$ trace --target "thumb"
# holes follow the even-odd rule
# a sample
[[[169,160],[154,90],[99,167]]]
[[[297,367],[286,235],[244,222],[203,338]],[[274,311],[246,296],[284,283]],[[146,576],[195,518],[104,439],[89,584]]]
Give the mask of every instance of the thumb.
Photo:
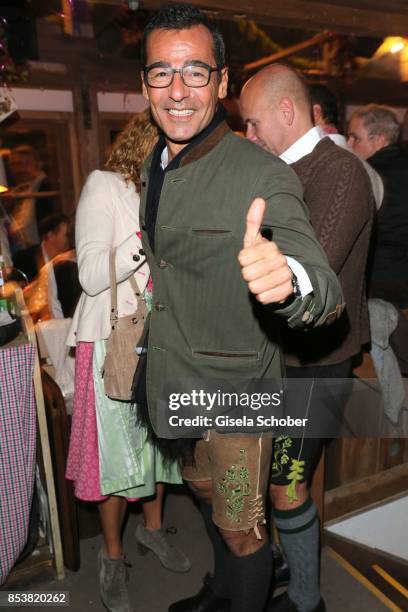
[[[252,246],[261,237],[260,230],[263,220],[266,204],[264,199],[259,197],[254,199],[249,208],[246,219],[246,230],[243,243],[245,248]]]

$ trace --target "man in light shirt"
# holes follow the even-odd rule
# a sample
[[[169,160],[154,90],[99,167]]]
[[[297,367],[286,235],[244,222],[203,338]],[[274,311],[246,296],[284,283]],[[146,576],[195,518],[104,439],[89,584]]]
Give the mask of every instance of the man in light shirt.
[[[329,402],[341,412],[343,407],[340,396],[331,395],[330,378],[346,379],[340,391],[347,396],[352,369],[352,359],[369,339],[367,307],[365,297],[365,267],[374,210],[372,192],[367,174],[357,157],[332,142],[321,127],[313,126],[311,101],[308,87],[302,76],[286,66],[275,64],[262,70],[246,83],[241,94],[241,113],[246,125],[247,138],[261,147],[279,157],[293,168],[303,185],[305,199],[316,234],[328,257],[329,263],[338,276],[346,299],[346,310],[337,322],[323,335],[313,331],[302,335],[285,329],[284,342],[288,378],[308,378],[316,381],[319,390],[311,396],[310,409],[324,418]],[[287,592],[269,602],[268,610],[320,612],[326,609],[319,589],[319,522],[316,508],[310,496],[309,485],[322,450],[323,442],[317,438],[291,438],[282,436],[275,440],[270,493],[274,509],[274,519],[290,568],[291,576]],[[302,478],[294,485],[289,485],[294,475],[294,461],[304,461]],[[296,397],[294,402],[305,402],[303,397]]]

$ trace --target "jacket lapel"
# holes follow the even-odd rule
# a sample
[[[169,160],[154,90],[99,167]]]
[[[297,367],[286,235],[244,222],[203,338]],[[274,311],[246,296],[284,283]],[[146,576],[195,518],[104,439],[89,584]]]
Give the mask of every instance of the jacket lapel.
[[[200,159],[212,150],[230,130],[226,122],[224,120],[212,130],[208,136],[196,146],[191,149],[181,160],[180,167],[183,167]]]

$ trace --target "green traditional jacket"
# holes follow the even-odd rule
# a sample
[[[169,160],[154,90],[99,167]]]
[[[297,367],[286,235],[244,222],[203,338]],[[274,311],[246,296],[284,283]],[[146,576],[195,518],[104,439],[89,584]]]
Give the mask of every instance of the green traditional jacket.
[[[296,175],[284,162],[230,131],[226,123],[221,123],[208,137],[185,155],[179,168],[166,172],[160,198],[155,233],[155,253],[151,250],[145,227],[145,216],[151,157],[147,160],[142,172],[141,217],[142,239],[153,280],[153,305],[150,321],[147,369],[147,397],[152,423],[157,432],[158,399],[166,382],[182,379],[278,378],[282,375],[278,331],[280,318],[284,317],[291,327],[310,327],[324,325],[336,319],[343,309],[343,299],[341,289],[309,222],[307,209],[302,199],[302,188]],[[294,258],[303,265],[313,285],[313,294],[279,306],[263,306],[253,299],[243,278],[237,257],[243,246],[247,211],[254,197],[263,197],[267,203],[263,226],[271,229],[273,238],[283,253]]]

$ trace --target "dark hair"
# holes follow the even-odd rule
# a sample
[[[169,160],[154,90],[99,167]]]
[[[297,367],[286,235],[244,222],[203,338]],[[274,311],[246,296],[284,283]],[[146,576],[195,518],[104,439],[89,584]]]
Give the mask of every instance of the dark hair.
[[[225,66],[225,46],[223,38],[214,21],[210,19],[201,11],[197,8],[189,4],[174,4],[165,6],[158,11],[149,22],[144,30],[141,47],[142,60],[144,67],[146,64],[146,52],[147,40],[150,34],[156,29],[177,30],[188,29],[195,26],[201,25],[207,28],[211,33],[213,40],[213,49],[217,67],[220,69]]]
[[[62,223],[68,223],[68,220],[66,216],[62,214],[53,214],[46,217],[39,222],[38,227],[39,236],[41,240],[50,232],[56,232],[59,227]]]
[[[312,105],[316,104],[320,105],[323,118],[326,122],[337,126],[338,122],[338,102],[336,97],[333,93],[327,86],[320,84],[310,84],[310,93]]]
[[[24,155],[24,156],[32,158],[39,162],[40,160],[38,153],[34,148],[33,146],[27,144],[23,144],[15,147],[11,150],[10,155]]]

